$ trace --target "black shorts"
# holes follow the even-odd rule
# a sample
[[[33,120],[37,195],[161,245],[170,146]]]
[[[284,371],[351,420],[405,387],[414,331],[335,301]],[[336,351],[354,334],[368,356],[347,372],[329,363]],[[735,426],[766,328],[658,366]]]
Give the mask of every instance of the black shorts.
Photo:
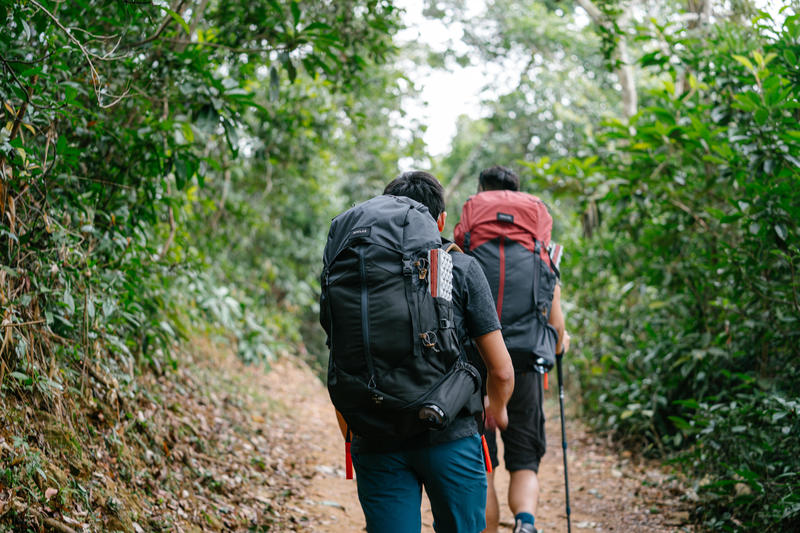
[[[515,373],[515,386],[507,407],[509,423],[507,429],[501,432],[504,445],[504,467],[511,472],[519,470],[532,470],[537,473],[541,459],[546,450],[545,419],[543,408],[543,375],[534,371]],[[496,430],[486,430],[485,435],[493,468],[498,466]]]

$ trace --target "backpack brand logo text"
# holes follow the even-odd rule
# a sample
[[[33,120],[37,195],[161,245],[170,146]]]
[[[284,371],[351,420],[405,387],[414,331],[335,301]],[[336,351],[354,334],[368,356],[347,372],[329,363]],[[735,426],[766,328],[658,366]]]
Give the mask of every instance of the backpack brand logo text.
[[[371,227],[360,227],[352,230],[350,235],[352,237],[350,238],[369,236],[371,232]]]
[[[514,217],[512,214],[508,214],[499,212],[497,214],[497,220],[502,222],[506,222],[513,223],[514,221]]]

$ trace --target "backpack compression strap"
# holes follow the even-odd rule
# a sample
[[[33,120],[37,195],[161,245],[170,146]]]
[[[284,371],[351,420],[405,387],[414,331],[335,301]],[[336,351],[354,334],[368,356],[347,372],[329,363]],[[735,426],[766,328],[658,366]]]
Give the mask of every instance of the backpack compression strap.
[[[451,253],[456,252],[460,253],[464,253],[462,249],[456,244],[456,243],[452,242],[445,247],[445,252]]]

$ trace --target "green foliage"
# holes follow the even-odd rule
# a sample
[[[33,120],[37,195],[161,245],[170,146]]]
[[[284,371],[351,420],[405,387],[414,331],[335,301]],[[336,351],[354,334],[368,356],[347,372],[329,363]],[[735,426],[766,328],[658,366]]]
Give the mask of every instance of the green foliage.
[[[173,347],[199,329],[213,332],[232,342],[245,360],[265,361],[303,341],[319,344],[318,336],[304,339],[302,329],[314,311],[316,274],[324,233],[320,230],[345,203],[350,184],[340,185],[344,172],[369,173],[351,184],[357,188],[393,172],[403,147],[394,142],[384,116],[398,107],[401,93],[391,87],[400,76],[386,64],[396,51],[390,37],[398,26],[398,13],[390,2],[367,0],[336,2],[216,2],[176,0],[172,2],[55,2],[43,1],[5,1],[0,4],[0,172],[0,354],[5,387],[50,398],[68,391],[71,383],[87,373],[107,387],[130,381],[137,361],[176,365]]]
[[[0,472],[0,481],[5,486],[23,492],[27,500],[33,502],[45,502],[44,490],[50,478],[45,469],[40,451],[31,449],[30,445],[23,439],[19,437],[15,437],[9,450],[10,456],[3,457],[3,466]]]
[[[693,466],[697,471],[711,474],[714,480],[698,486],[703,502],[697,511],[711,529],[730,530],[734,524],[742,529],[757,530],[768,524],[774,529],[777,525],[787,530],[794,530],[800,523],[800,495],[798,491],[797,473],[800,469],[800,457],[790,451],[797,449],[796,435],[800,432],[800,404],[795,397],[790,399],[770,391],[752,390],[754,384],[742,375],[737,391],[728,402],[690,404],[696,411],[691,423],[682,429],[689,434],[697,434],[698,444],[692,454]]]
[[[622,439],[664,456],[680,450],[680,459],[697,479],[709,480],[701,485],[697,518],[714,530],[752,529],[775,530],[798,524],[797,441],[786,436],[797,432],[798,358],[800,231],[800,137],[796,132],[800,108],[797,64],[792,58],[800,42],[800,18],[788,15],[780,28],[764,14],[753,27],[723,22],[706,30],[692,30],[668,24],[652,26],[652,34],[640,38],[665,41],[660,48],[643,56],[641,65],[651,70],[655,84],[630,124],[606,120],[592,158],[540,162],[530,166],[542,182],[564,193],[579,191],[586,237],[574,251],[566,270],[574,272],[580,287],[576,309],[570,320],[581,330],[584,372],[583,395],[599,426],[613,431]]]
[[[697,485],[698,502],[693,518],[710,530],[792,530],[798,527],[798,434],[800,283],[797,270],[800,263],[800,70],[800,26],[795,5],[788,1],[777,21],[754,11],[749,2],[714,3],[711,19],[698,12],[704,3],[668,2],[646,3],[648,10],[619,11],[620,2],[595,2],[601,20],[588,26],[575,25],[572,1],[560,8],[535,2],[495,0],[467,39],[484,58],[530,68],[515,88],[492,102],[488,119],[461,122],[452,153],[441,162],[456,182],[466,161],[466,179],[452,191],[450,211],[474,191],[477,172],[488,165],[513,163],[523,169],[524,189],[548,199],[557,225],[553,238],[566,244],[563,297],[574,345],[568,365],[578,372],[585,416],[597,426],[645,453],[678,461]],[[613,90],[615,46],[626,38],[629,52],[637,55],[638,114],[620,121],[620,96]]]

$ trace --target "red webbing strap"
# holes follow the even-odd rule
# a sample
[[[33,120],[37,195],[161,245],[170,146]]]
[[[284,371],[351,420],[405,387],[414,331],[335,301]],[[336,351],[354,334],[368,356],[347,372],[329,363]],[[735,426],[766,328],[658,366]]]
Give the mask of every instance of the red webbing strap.
[[[502,319],[502,310],[504,294],[504,288],[506,272],[505,257],[505,237],[501,235],[499,243],[499,281],[496,308],[498,319]]]
[[[543,386],[544,390],[549,390],[549,388],[548,377],[549,373],[544,373],[543,378]]]
[[[483,451],[486,468],[487,473],[492,473],[492,465],[489,453],[488,446],[487,442],[484,435],[482,433],[481,438]]]
[[[353,479],[353,466],[351,452],[351,433],[348,426],[346,430],[345,455],[346,479],[351,480]]]
[[[438,256],[439,250],[437,249],[430,250],[429,271],[430,288],[431,296],[435,298],[438,296],[438,266],[439,258]]]

